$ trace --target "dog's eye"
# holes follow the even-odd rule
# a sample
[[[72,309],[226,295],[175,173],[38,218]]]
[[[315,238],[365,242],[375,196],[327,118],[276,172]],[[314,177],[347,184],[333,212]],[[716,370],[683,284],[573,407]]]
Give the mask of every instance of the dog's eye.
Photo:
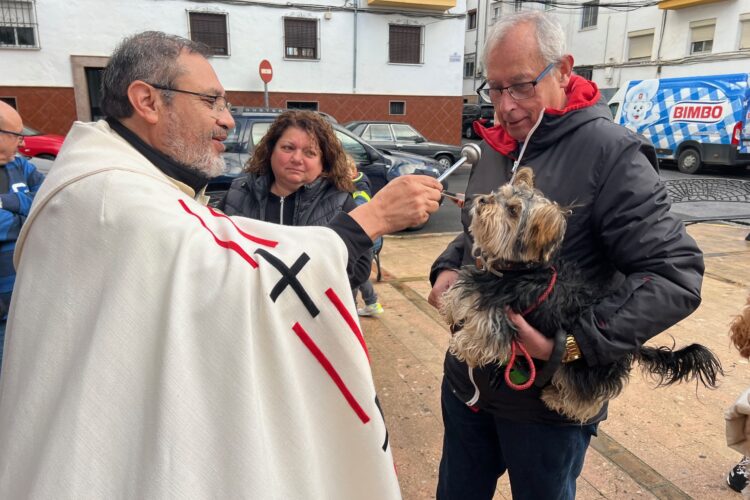
[[[509,205],[507,208],[508,213],[512,216],[514,217],[518,216],[519,212],[519,207],[516,205]]]

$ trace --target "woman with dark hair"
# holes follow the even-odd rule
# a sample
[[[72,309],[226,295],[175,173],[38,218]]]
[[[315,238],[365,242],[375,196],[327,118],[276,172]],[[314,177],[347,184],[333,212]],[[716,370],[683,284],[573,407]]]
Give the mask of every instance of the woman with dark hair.
[[[326,226],[338,213],[351,211],[357,206],[351,194],[354,190],[346,155],[329,122],[316,112],[292,110],[283,113],[276,119],[256,148],[245,169],[247,174],[234,180],[218,207],[228,215],[238,215],[268,222],[298,226]],[[351,286],[356,288],[369,278],[371,267],[369,252],[361,255],[349,247],[348,275]],[[352,227],[337,227],[339,233],[346,230],[356,232],[356,223],[351,222]]]
[[[316,112],[291,110],[283,113],[277,118],[256,148],[245,170],[248,174],[235,180],[219,206],[227,215],[239,215],[269,222],[298,226],[325,225],[340,211],[348,212],[356,206],[350,194],[354,189],[345,153],[330,124]]]

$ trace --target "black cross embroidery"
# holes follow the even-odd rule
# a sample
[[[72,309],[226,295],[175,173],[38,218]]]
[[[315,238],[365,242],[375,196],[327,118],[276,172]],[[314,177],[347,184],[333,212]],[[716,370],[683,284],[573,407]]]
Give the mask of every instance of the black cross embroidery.
[[[375,399],[375,403],[383,419],[384,426],[385,425],[384,414],[381,405],[377,396],[376,394]],[[383,451],[386,451],[388,446],[389,438],[387,427],[386,426],[385,433],[385,438],[382,447]]]
[[[261,256],[266,260],[281,273],[282,277],[272,290],[270,294],[270,298],[274,303],[287,286],[290,286],[311,315],[312,317],[316,317],[320,312],[296,276],[311,258],[307,254],[303,252],[291,267],[287,267],[282,261],[264,249],[259,248],[254,252]]]

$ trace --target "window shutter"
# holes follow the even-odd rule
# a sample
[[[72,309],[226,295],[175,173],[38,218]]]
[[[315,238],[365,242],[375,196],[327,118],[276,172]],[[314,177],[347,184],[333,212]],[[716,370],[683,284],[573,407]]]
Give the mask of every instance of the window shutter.
[[[317,42],[317,20],[293,18],[284,18],[285,50],[285,56],[289,58],[314,59],[318,59]]]
[[[394,63],[406,63],[417,64],[421,63],[421,26],[389,25],[389,62]]]
[[[741,33],[739,49],[750,49],[750,19],[741,22]]]
[[[715,25],[709,26],[704,26],[696,28],[692,28],[691,33],[691,41],[694,42],[711,41],[714,37],[714,33]]]
[[[632,33],[629,37],[629,51],[628,58],[629,60],[642,59],[649,59],[651,58],[654,35],[652,31],[651,33],[634,36]]]
[[[190,12],[190,31],[192,40],[203,43],[212,49],[213,53],[217,55],[228,55],[228,44],[227,35],[226,16],[222,14],[211,14]]]

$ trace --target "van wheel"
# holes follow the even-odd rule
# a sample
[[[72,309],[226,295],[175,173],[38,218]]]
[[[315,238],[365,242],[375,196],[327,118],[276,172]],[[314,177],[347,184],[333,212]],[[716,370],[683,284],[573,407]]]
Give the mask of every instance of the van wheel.
[[[474,132],[473,127],[472,125],[468,125],[465,131],[465,137],[469,139],[473,139],[474,137]]]
[[[702,169],[702,163],[700,153],[696,150],[691,148],[687,148],[680,153],[677,163],[677,167],[680,172],[687,174],[696,174]]]

